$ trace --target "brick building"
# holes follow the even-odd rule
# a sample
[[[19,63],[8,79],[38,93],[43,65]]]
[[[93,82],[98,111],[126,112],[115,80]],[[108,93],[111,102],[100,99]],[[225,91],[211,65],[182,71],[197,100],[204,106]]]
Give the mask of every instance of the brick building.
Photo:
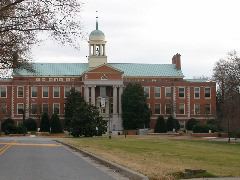
[[[11,79],[0,79],[0,119],[4,119],[10,117],[18,122],[22,121],[23,117],[22,113],[24,110],[26,118],[30,117],[35,119],[39,122],[41,113],[46,112],[50,115],[54,112],[58,114],[62,120],[64,116],[64,101],[69,92],[72,87],[81,92],[86,101],[98,107],[102,116],[110,122],[110,127],[113,132],[123,131],[121,116],[121,95],[126,84],[130,82],[141,83],[147,96],[147,102],[152,112],[151,122],[150,125],[152,129],[155,125],[156,118],[160,115],[167,117],[172,115],[179,120],[182,127],[184,127],[185,123],[188,119],[193,118],[203,121],[214,118],[216,113],[216,83],[200,79],[185,79],[181,69],[181,54],[174,55],[170,64],[152,64],[118,63],[108,63],[106,53],[106,43],[104,33],[98,29],[98,21],[96,24],[96,30],[92,31],[89,37],[89,50],[88,63],[33,63],[34,73],[21,69],[15,70]]]

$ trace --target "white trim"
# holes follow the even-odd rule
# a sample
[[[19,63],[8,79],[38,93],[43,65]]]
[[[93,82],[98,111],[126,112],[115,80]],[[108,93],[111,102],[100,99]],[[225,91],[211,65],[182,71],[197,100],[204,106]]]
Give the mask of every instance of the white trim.
[[[196,103],[194,105],[194,115],[200,115],[201,113],[201,104],[200,103]],[[196,113],[196,105],[198,104],[199,106],[199,114]]]
[[[201,88],[199,87],[194,87],[194,99],[200,99],[201,95]],[[199,94],[199,97],[196,97],[195,94],[195,88],[198,88],[199,89],[199,93],[198,91]]]
[[[209,86],[205,87],[204,88],[204,95],[205,99],[211,99],[211,87],[207,87]],[[210,90],[209,95],[210,93],[210,97],[206,97],[206,88],[209,88]]]
[[[169,86],[165,87],[165,97],[167,99],[173,98],[172,97],[172,93],[173,95],[172,91],[172,87],[170,86]],[[167,90],[166,89],[170,89],[170,92],[171,96],[169,97],[170,96],[166,96],[167,92]]]
[[[37,98],[38,96],[38,90],[37,86],[31,86],[31,98]],[[36,88],[36,92],[37,96],[35,97],[32,96],[32,91],[34,87]]]
[[[149,86],[143,86],[144,92],[145,95],[145,88],[148,88],[148,94],[149,96],[148,96],[145,98],[150,99],[150,89],[152,88]]]
[[[69,88],[69,94],[70,92],[72,87],[70,86],[64,86],[64,98],[67,98],[66,93],[66,88]]]
[[[38,110],[37,106],[38,108],[37,103],[31,103],[31,110],[30,108],[31,112],[30,110],[30,115],[36,115],[38,114]],[[34,114],[32,112],[33,107],[32,109],[33,105],[36,105],[36,113]]]
[[[42,109],[42,113],[45,113],[43,110],[44,109],[43,106],[44,105],[46,104],[48,107],[48,111],[46,112],[48,115],[49,111],[49,104],[48,103],[42,103]]]
[[[49,86],[42,86],[42,98],[49,98]],[[44,88],[47,88],[47,92],[48,96],[46,97],[44,97]]]
[[[60,86],[53,86],[53,98],[60,98],[60,94],[61,90],[60,92]],[[59,96],[55,96],[55,88],[58,88],[59,89],[58,94],[59,92]]]
[[[178,98],[183,99],[185,99],[186,95],[184,94],[186,94],[185,89],[185,87],[181,86],[179,88],[178,86]],[[182,88],[184,89],[183,93],[183,97],[180,97],[180,90],[179,89]]]
[[[7,98],[7,86],[0,86],[0,98]],[[6,96],[4,97],[1,96],[1,88],[5,88]]]
[[[55,113],[54,110],[54,105],[56,104],[57,105],[58,104],[59,106],[59,113],[56,115],[60,115],[61,111],[60,110],[60,103],[58,103],[53,103],[53,113],[52,111],[53,115]]]
[[[154,98],[157,99],[161,99],[161,90],[161,86],[154,86]],[[160,96],[158,98],[156,95],[156,90],[155,92],[156,88],[159,88],[159,94]]]
[[[23,115],[18,113],[19,105],[21,104],[23,107],[23,111],[24,109],[24,103],[17,103],[17,115]]]
[[[161,103],[155,103],[154,106],[154,114],[160,115],[161,113]],[[155,109],[156,111],[156,105],[159,105],[159,108],[160,112],[158,113],[156,113]]]
[[[24,97],[24,86],[17,86],[17,98],[25,98]],[[21,97],[19,95],[19,88],[23,87],[21,88],[23,88],[22,91],[23,96]]]
[[[178,115],[182,115],[186,115],[185,112],[185,103],[180,103],[178,105]],[[183,104],[184,106],[183,105],[184,109],[184,113],[182,114],[180,112],[180,105]]]

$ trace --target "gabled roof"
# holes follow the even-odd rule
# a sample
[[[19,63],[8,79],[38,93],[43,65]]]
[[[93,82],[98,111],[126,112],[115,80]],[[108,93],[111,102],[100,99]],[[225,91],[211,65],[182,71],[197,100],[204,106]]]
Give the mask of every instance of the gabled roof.
[[[103,66],[104,68],[104,66],[108,68],[109,71],[109,69],[112,70],[116,71],[120,73],[125,73],[123,71],[117,68],[116,68],[109,64],[103,64],[101,65],[100,65],[96,67],[89,69],[87,69],[85,73],[92,72],[97,72],[95,71],[100,70],[100,72]]]
[[[171,77],[184,78],[183,74],[181,70],[177,70],[175,65],[173,64],[148,64],[128,63],[108,63],[108,65],[112,67],[120,70],[124,72],[124,76],[132,76],[137,77],[135,76],[157,77]],[[13,76],[79,76],[83,74],[85,72],[89,70],[88,67],[88,63],[33,63],[33,68],[34,68],[36,72],[34,73],[26,71],[21,69],[15,70]]]

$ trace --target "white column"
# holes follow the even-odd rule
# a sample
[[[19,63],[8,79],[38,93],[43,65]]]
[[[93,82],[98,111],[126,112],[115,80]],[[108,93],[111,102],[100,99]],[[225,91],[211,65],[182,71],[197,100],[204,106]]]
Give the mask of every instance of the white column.
[[[91,53],[91,44],[89,44],[89,56],[93,55]]]
[[[102,56],[103,55],[102,50],[102,44],[100,44],[99,47],[99,56]]]
[[[96,53],[96,45],[94,43],[93,48],[93,54],[95,57]]]
[[[122,114],[122,108],[121,103],[121,99],[123,91],[123,86],[120,86],[119,89],[119,114]]]
[[[97,86],[92,86],[91,89],[91,104],[95,106],[95,87]]]
[[[115,86],[113,86],[113,114],[117,114],[117,87]]]
[[[103,56],[106,56],[105,48],[105,44],[103,44]]]
[[[87,103],[89,103],[89,88],[86,84],[84,87],[84,98]]]

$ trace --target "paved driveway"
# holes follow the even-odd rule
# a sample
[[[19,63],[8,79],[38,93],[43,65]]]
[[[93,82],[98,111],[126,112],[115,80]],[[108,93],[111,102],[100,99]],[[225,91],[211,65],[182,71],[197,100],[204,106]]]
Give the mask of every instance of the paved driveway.
[[[102,180],[127,179],[107,168],[101,165],[97,164],[93,161],[88,158],[81,155],[57,143],[52,140],[47,138],[27,137],[0,137],[0,180]]]

